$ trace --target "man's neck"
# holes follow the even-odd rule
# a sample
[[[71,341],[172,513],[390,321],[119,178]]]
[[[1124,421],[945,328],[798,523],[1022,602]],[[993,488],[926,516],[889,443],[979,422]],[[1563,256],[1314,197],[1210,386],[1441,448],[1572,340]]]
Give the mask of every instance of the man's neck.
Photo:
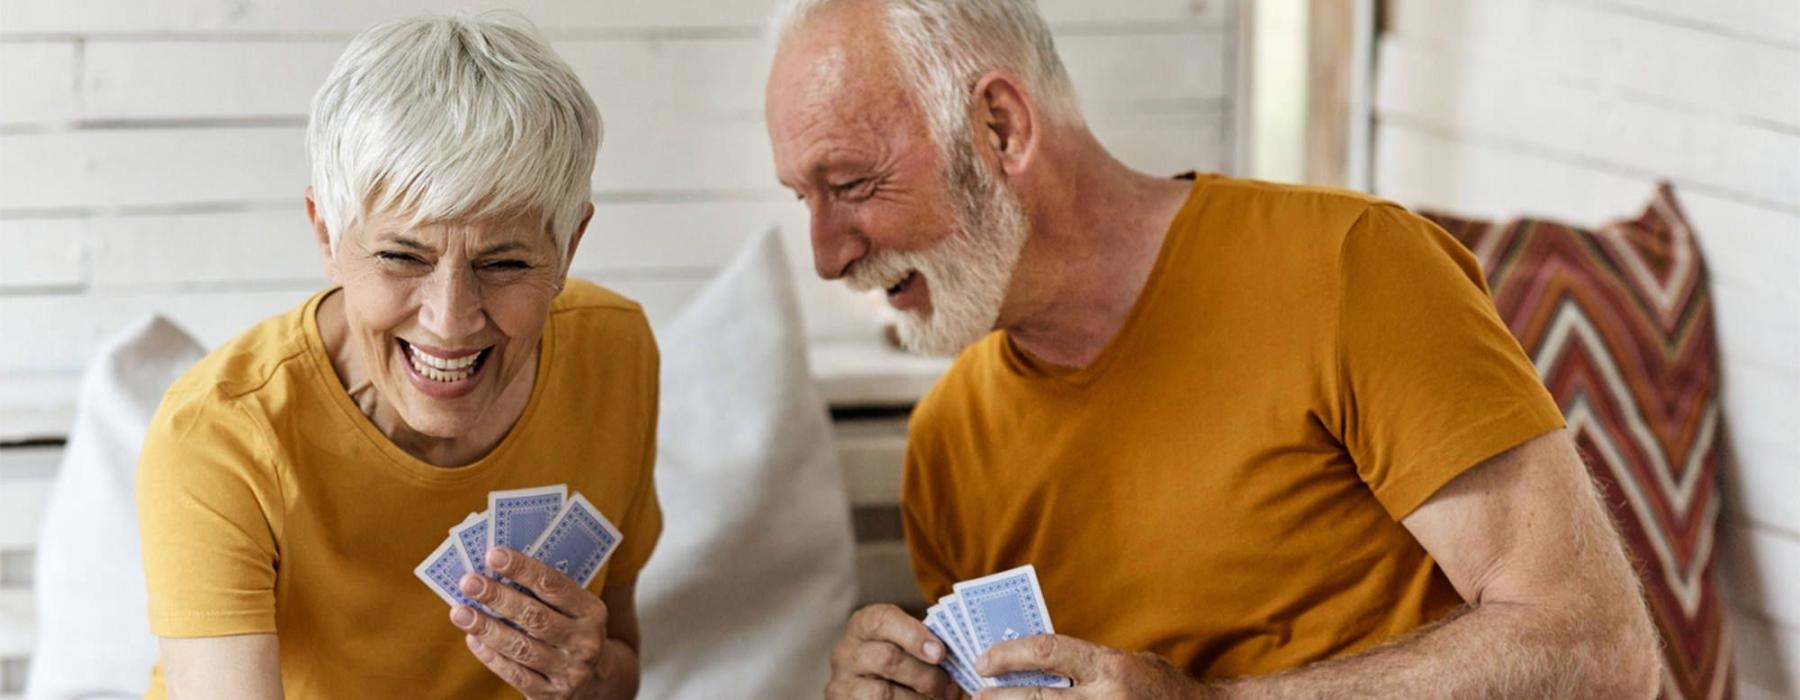
[[[1008,310],[999,323],[1021,349],[1052,365],[1083,368],[1094,361],[1119,333],[1144,290],[1172,221],[1186,201],[1192,182],[1155,177],[1130,170],[1101,151],[1090,166],[1065,169],[1076,176],[1051,187],[1032,204],[1033,233],[1024,250],[1009,289]]]

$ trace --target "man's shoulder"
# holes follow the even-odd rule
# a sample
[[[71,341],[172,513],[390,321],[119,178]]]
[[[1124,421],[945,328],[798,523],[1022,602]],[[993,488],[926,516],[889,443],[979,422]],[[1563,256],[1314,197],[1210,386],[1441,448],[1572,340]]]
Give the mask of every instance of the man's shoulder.
[[[1219,176],[1207,183],[1201,194],[1205,214],[1194,221],[1194,226],[1215,230],[1234,223],[1242,227],[1299,233],[1315,240],[1318,235],[1342,236],[1370,211],[1377,209],[1404,209],[1393,202],[1370,194],[1341,188],[1276,182]]]

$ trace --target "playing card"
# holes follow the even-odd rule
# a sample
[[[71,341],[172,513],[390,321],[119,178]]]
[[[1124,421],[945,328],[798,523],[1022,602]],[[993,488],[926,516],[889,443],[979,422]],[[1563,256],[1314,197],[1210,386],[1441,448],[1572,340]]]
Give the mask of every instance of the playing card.
[[[485,564],[488,537],[489,519],[485,513],[472,514],[461,523],[449,530],[450,534],[470,570],[485,576],[492,576],[492,573]]]
[[[1029,636],[1055,633],[1033,567],[1026,565],[1011,570],[956,584],[953,588],[963,610],[977,657],[995,644]],[[994,680],[994,684],[1002,687],[1031,686],[1068,687],[1068,679],[1041,672],[1018,672],[1004,675]]]
[[[974,695],[982,686],[968,659],[962,657],[953,641],[954,635],[941,605],[933,606],[928,610],[924,623],[927,627],[943,644],[946,650],[946,659],[938,665],[969,695]]]
[[[938,605],[947,631],[952,636],[948,641],[956,651],[957,655],[974,678],[978,687],[984,687],[992,684],[975,672],[975,662],[977,658],[960,601],[954,593],[939,599]]]
[[[583,496],[577,492],[568,501],[540,538],[525,550],[527,554],[567,575],[583,587],[588,586],[622,539],[620,531]]]
[[[506,547],[523,552],[543,533],[562,509],[567,493],[567,485],[558,485],[490,492],[488,496],[488,511],[489,522],[487,547]]]
[[[468,571],[467,562],[457,550],[456,539],[448,538],[433,551],[415,570],[415,575],[450,605],[465,605],[478,608],[483,607],[460,593],[458,582]]]

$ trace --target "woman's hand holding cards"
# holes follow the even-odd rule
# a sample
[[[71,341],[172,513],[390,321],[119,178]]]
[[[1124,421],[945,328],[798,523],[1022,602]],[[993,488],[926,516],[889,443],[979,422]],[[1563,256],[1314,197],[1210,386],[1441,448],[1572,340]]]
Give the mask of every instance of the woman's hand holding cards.
[[[606,634],[608,611],[602,600],[553,567],[514,550],[499,547],[489,550],[486,560],[489,569],[528,590],[530,595],[488,577],[470,572],[458,584],[463,593],[516,625],[516,629],[469,606],[457,605],[451,611],[451,621],[467,633],[466,642],[478,660],[528,698],[585,698],[605,696],[610,672],[622,662],[635,664],[635,652],[618,640],[609,640]]]

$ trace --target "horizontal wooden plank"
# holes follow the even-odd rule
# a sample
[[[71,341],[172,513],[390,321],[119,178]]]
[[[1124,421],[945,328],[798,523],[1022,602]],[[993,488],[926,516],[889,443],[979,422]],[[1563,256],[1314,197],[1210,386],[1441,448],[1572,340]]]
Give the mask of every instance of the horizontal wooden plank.
[[[61,219],[21,221],[0,220],[0,249],[6,252],[0,256],[0,294],[18,290],[79,287],[88,281],[88,261],[89,221]]]
[[[337,40],[194,42],[144,41],[95,41],[85,44],[78,117],[88,120],[132,120],[267,117],[306,118],[312,96],[327,75],[345,42]],[[572,39],[553,42],[582,80],[608,120],[637,113],[675,122],[702,122],[722,119],[761,120],[769,50],[763,40],[752,38],[694,39],[626,38],[618,39]],[[1068,35],[1059,38],[1059,48],[1087,107],[1100,113],[1164,108],[1168,105],[1227,99],[1227,39],[1218,31],[1206,30],[1183,34],[1151,35]],[[20,79],[32,86],[47,80],[41,72]],[[63,46],[47,42],[20,46]]]
[[[297,287],[326,285],[328,279],[305,214],[302,201],[296,197],[288,209],[164,215],[133,215],[82,219],[90,232],[93,261],[92,287],[99,291],[190,288],[211,285],[285,283]]]
[[[810,364],[828,403],[835,407],[905,407],[913,405],[932,387],[949,365],[949,359],[919,356],[891,347],[878,334],[836,339],[812,343],[809,354]]]
[[[1729,388],[1737,388],[1737,379],[1763,379],[1762,384],[1779,386],[1791,383],[1800,370],[1794,363],[1794,358],[1800,357],[1800,313],[1794,313],[1800,306],[1800,295],[1764,287],[1752,287],[1731,280],[1719,279],[1712,282],[1716,326],[1719,342],[1727,358],[1746,360],[1761,367],[1783,369],[1787,381],[1774,380],[1770,375],[1746,371],[1742,377],[1732,376],[1732,366],[1724,365]],[[1785,285],[1793,279],[1762,280],[1767,285]]]
[[[287,289],[222,293],[192,292],[60,295],[40,295],[6,299],[0,305],[0,327],[13,328],[15,341],[0,345],[0,374],[51,373],[73,374],[82,371],[102,341],[146,313],[161,313],[211,347],[243,332],[256,322],[297,305],[321,285],[315,284]]]
[[[303,146],[303,130],[296,127],[243,127],[212,129],[164,129],[0,134],[0,162],[34,164],[28,168],[0,167],[0,213],[15,209],[30,211],[71,207],[122,207],[196,202],[293,201],[299,198],[310,178]]]
[[[907,441],[905,418],[891,419],[839,421],[834,424],[837,448],[852,506],[898,506],[900,498],[901,478]]]
[[[858,606],[880,603],[890,603],[921,611],[926,607],[926,602],[920,594],[912,575],[907,551],[903,542],[858,543],[856,550],[858,589]]]
[[[1780,625],[1760,615],[1732,609],[1727,620],[1737,681],[1752,686],[1755,690],[1740,687],[1742,697],[1758,697],[1757,692],[1768,693],[1759,697],[1781,698],[1800,698],[1800,630]]]
[[[23,374],[16,371],[0,371],[0,444],[33,440],[67,438],[73,419],[73,408],[79,385],[79,371],[72,367],[58,373],[43,373]]]
[[[49,492],[54,480],[54,474],[28,473],[0,482],[0,550],[30,550],[36,548],[41,523]]]
[[[1591,226],[1640,210],[1653,194],[1654,183],[1650,178],[1634,177],[1490,144],[1471,143],[1446,134],[1383,122],[1375,128],[1374,191],[1404,204],[1496,219],[1522,215],[1546,216],[1574,224]]]
[[[77,64],[78,46],[72,41],[15,43],[0,43],[0,85],[6,86],[6,100],[0,100],[0,125],[62,121],[74,117],[79,107]]]
[[[6,589],[0,591],[0,658],[23,658],[29,656],[35,643],[36,633],[34,600],[29,590]]]
[[[1728,2],[1696,2],[1688,0],[1574,0],[1593,4],[1608,11],[1633,13],[1652,21],[1717,33],[1725,37],[1750,39],[1778,45],[1800,48],[1800,12],[1796,12],[1792,0],[1732,0]],[[1565,3],[1571,0],[1554,0]]]
[[[310,179],[301,127],[253,127],[103,130],[0,135],[0,162],[35,163],[38,167],[0,169],[0,215],[14,218],[47,209],[153,207],[224,203],[267,204],[297,200]],[[595,169],[594,186],[600,193],[637,192],[751,191],[777,195],[766,132],[760,123],[734,122],[702,126],[617,119]],[[1217,106],[1192,112],[1096,116],[1092,121],[1097,135],[1130,165],[1161,172],[1216,167],[1223,163],[1226,114]]]
[[[1493,60],[1464,60],[1398,38],[1381,42],[1375,108],[1382,119],[1401,118],[1463,133],[1502,140],[1654,176],[1672,177],[1773,202],[1800,202],[1800,134],[1749,124],[1727,116],[1693,113],[1534,75]],[[1791,75],[1800,77],[1800,61],[1795,61]]]
[[[1690,26],[1682,26],[1613,11],[1586,3],[1554,2],[1490,2],[1486,0],[1395,0],[1389,5],[1390,35],[1467,56],[1474,55],[1522,63],[1546,75],[1612,92],[1645,96],[1699,111],[1751,118],[1800,127],[1800,84],[1792,78],[1800,73],[1800,51],[1746,40]]]
[[[1723,473],[1726,513],[1732,517],[1758,525],[1790,532],[1800,532],[1800,515],[1794,511],[1794,494],[1800,493],[1800,475],[1796,475],[1795,465],[1800,464],[1800,448],[1793,444],[1791,425],[1787,432],[1770,435],[1766,430],[1740,425],[1739,417],[1751,415],[1734,409],[1743,407],[1742,402],[1733,402],[1734,394],[1727,399],[1726,412],[1732,457]],[[1787,396],[1792,396],[1794,384],[1789,383]]]
[[[245,0],[224,5],[206,0],[160,0],[151,4],[121,0],[68,4],[52,0],[13,0],[8,3],[4,31],[13,34],[180,33],[351,33],[385,20],[431,12],[493,9],[492,2],[419,0],[389,0],[377,3],[335,0],[296,5],[278,0]],[[516,0],[504,4],[525,14],[546,31],[568,33],[633,30],[734,29],[744,32],[761,32],[777,3],[773,0],[616,0],[604,3],[569,2],[565,0]],[[1145,23],[1222,24],[1229,20],[1237,0],[1144,0],[1099,4],[1079,0],[1045,0],[1042,8],[1049,21],[1069,23]]]
[[[1727,521],[1718,528],[1721,571],[1731,598],[1738,607],[1759,613],[1784,627],[1800,629],[1800,595],[1795,595],[1793,582],[1800,581],[1800,536]]]
[[[10,446],[0,447],[0,483],[39,481],[48,481],[53,479],[60,465],[64,450],[61,446],[51,445],[47,446]]]

